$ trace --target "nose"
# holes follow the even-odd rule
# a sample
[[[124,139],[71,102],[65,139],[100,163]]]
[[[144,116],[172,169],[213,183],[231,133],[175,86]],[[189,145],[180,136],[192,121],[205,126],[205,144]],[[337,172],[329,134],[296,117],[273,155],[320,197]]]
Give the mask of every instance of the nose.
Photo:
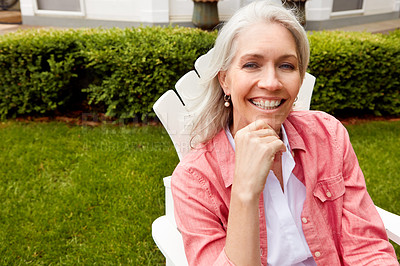
[[[266,89],[271,91],[275,91],[280,89],[281,87],[281,83],[279,79],[278,73],[274,67],[266,67],[260,74],[259,80],[258,83],[259,88]]]

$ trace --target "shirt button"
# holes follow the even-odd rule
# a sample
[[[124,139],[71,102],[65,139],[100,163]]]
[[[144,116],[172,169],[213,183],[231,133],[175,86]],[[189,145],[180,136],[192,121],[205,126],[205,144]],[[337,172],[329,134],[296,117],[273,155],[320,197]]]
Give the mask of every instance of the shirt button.
[[[263,249],[260,249],[260,253],[262,257],[263,255]]]
[[[316,253],[315,251],[315,257],[317,257],[317,258],[321,256],[321,253],[317,251]]]
[[[326,195],[329,199],[332,195],[330,191],[327,191],[326,194]]]
[[[309,221],[304,217],[301,219],[304,224],[305,224]]]

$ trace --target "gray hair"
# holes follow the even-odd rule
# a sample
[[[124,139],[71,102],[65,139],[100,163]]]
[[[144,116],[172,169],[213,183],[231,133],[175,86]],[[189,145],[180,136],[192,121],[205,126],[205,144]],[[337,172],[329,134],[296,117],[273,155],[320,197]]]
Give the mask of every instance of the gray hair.
[[[296,18],[293,12],[284,8],[282,5],[275,4],[270,1],[255,1],[237,11],[227,23],[220,30],[213,49],[211,61],[207,70],[201,78],[204,91],[195,110],[191,110],[196,114],[193,124],[192,133],[192,141],[195,143],[204,143],[211,139],[223,128],[225,128],[232,119],[232,105],[228,108],[224,107],[223,91],[218,80],[218,73],[228,69],[236,53],[236,40],[238,36],[242,32],[253,25],[261,22],[270,23],[276,23],[281,25],[290,31],[294,38],[296,43],[297,53],[299,60],[299,69],[301,78],[303,79],[308,65],[310,50],[306,32]]]

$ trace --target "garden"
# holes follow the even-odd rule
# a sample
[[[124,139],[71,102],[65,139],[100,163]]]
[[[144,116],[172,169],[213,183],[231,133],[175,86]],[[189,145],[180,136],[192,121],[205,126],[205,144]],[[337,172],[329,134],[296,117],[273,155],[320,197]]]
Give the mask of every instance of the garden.
[[[177,27],[147,27],[122,29],[35,30],[10,34],[0,37],[0,241],[0,265],[45,265],[98,264],[161,265],[166,262],[151,238],[151,223],[164,213],[164,191],[162,178],[171,174],[179,160],[166,132],[156,119],[151,109],[154,102],[165,91],[172,88],[181,75],[192,69],[195,59],[212,47],[217,33]],[[311,63],[308,71],[318,78],[310,108],[326,111],[340,118],[347,128],[366,180],[368,191],[376,205],[400,215],[400,164],[396,161],[400,156],[400,93],[400,29],[387,35],[363,33],[327,32],[308,33],[311,44]],[[399,259],[400,247],[394,244]]]

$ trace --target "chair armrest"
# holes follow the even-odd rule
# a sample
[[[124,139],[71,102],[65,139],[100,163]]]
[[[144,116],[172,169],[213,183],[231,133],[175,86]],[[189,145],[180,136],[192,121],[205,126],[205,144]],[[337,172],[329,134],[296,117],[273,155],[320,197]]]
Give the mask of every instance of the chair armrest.
[[[174,206],[171,188],[171,176],[166,176],[168,177],[164,177],[163,180],[165,191],[165,215],[170,223],[176,228],[177,228],[174,212]]]
[[[375,206],[383,222],[388,235],[389,239],[400,245],[400,216],[382,209],[376,206]]]
[[[167,262],[167,265],[188,265],[185,253],[184,248],[182,237],[180,233],[174,225],[172,225],[166,216],[161,216],[154,221],[152,225],[152,236],[155,242],[160,250],[166,258]]]

